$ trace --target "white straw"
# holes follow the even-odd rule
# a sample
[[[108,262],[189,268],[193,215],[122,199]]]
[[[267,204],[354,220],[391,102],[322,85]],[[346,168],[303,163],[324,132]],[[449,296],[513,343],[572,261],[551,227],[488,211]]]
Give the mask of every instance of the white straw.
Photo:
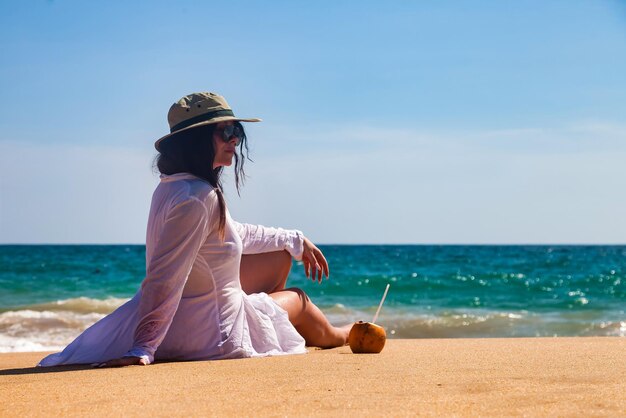
[[[372,323],[376,323],[376,321],[378,317],[381,310],[383,304],[387,295],[388,289],[389,291],[390,284],[387,284],[387,285],[381,300],[375,315],[372,321]]]

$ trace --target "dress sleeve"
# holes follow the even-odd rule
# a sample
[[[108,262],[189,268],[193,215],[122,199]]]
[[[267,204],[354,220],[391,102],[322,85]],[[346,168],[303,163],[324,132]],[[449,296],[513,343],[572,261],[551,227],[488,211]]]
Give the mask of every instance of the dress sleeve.
[[[304,236],[302,232],[298,230],[286,230],[281,228],[267,227],[259,225],[253,225],[232,221],[235,228],[242,241],[243,247],[243,254],[253,254],[285,250],[293,257],[298,260],[302,258]]]
[[[183,289],[200,247],[206,238],[208,229],[209,212],[203,202],[193,197],[175,206],[168,215],[151,258],[147,264],[146,276],[141,286],[141,298],[138,310],[139,321],[134,334],[133,348],[124,355],[143,358],[148,364],[154,362],[154,354],[167,332],[180,302]]]

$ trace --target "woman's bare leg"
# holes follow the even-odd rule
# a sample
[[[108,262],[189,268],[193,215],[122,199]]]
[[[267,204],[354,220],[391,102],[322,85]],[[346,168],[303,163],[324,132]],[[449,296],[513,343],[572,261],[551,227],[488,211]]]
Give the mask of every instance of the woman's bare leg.
[[[240,264],[240,277],[242,288],[247,294],[263,292],[268,293],[276,292],[284,289],[292,264],[292,258],[288,251],[282,251],[270,252],[266,253],[249,255],[243,255]]]
[[[303,290],[296,288],[290,288],[270,294],[271,297],[284,309],[288,312],[289,319],[297,330],[304,338],[308,346],[314,346],[324,348],[330,348],[346,345],[349,332],[352,324],[341,327],[334,327],[316,305],[312,303]]]

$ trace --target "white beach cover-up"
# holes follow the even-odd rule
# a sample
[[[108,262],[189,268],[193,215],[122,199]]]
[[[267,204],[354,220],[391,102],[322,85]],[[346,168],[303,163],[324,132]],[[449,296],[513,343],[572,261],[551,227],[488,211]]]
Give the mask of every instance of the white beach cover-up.
[[[125,356],[138,356],[151,363],[156,359],[181,360],[219,359],[305,353],[305,342],[288,320],[288,314],[265,293],[247,295],[242,291],[239,275],[241,255],[284,250],[299,259],[303,250],[303,234],[299,231],[236,223],[226,212],[225,240],[221,241],[218,235],[219,211],[217,194],[210,184],[190,174],[181,173],[173,175],[163,175],[153,195],[148,224],[146,246],[146,277],[134,297],[116,310],[87,329],[61,352],[49,355],[39,362],[39,366],[98,363]]]

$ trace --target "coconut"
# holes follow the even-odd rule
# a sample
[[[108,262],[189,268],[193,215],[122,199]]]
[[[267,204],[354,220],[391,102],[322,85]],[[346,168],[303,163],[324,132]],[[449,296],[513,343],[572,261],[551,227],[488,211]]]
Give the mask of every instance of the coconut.
[[[359,321],[354,324],[349,333],[348,342],[353,353],[380,353],[384,347],[386,340],[386,333],[384,328],[374,323]]]

